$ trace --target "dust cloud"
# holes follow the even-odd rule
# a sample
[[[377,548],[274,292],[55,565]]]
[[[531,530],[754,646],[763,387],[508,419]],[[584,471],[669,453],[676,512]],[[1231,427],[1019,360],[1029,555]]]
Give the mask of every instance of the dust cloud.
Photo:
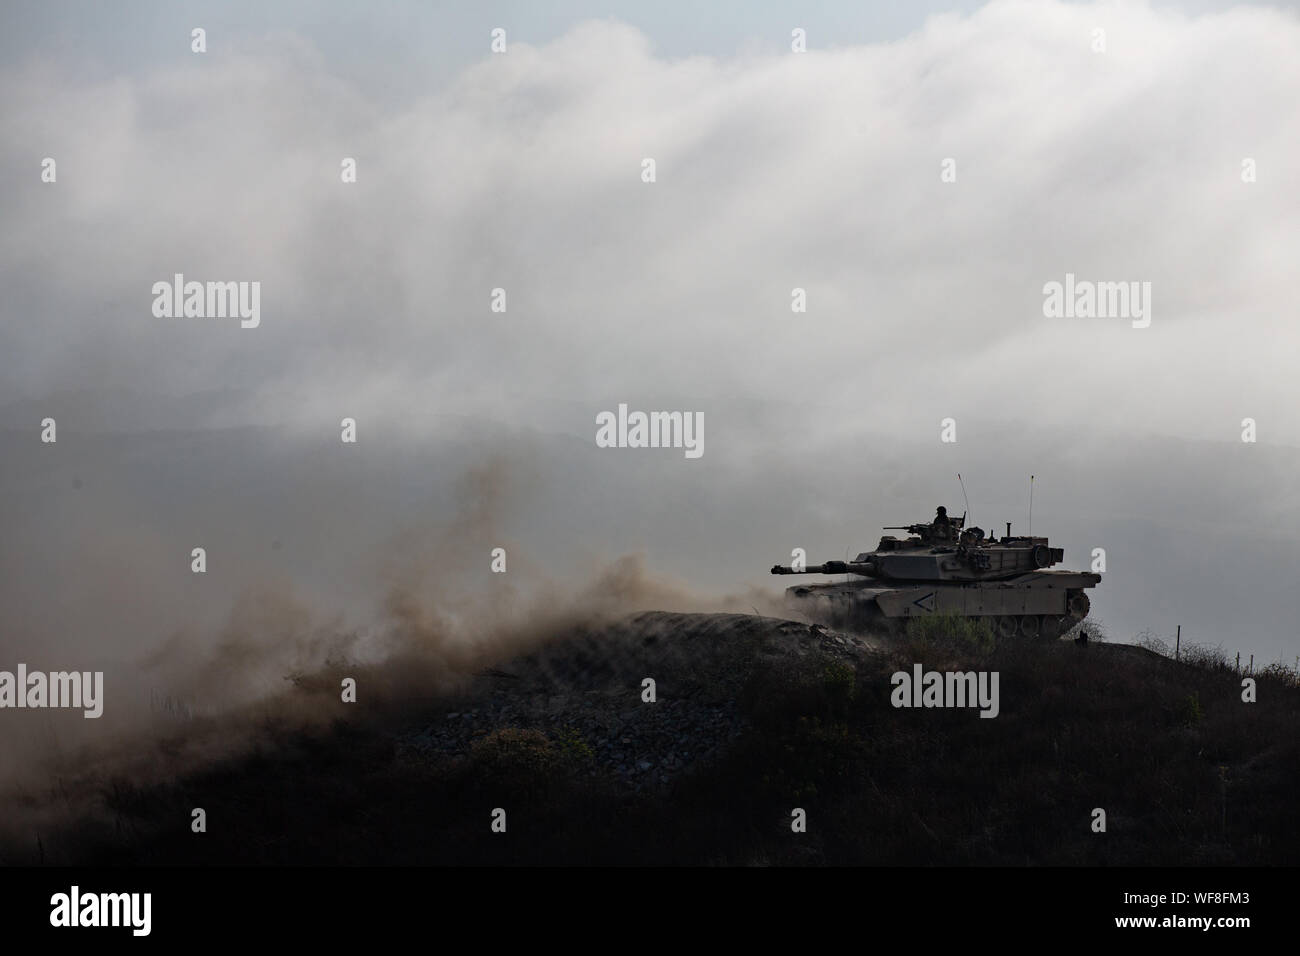
[[[288,581],[259,583],[234,596],[224,620],[210,635],[195,627],[177,630],[141,655],[105,664],[105,717],[86,721],[79,711],[8,710],[0,786],[0,845],[28,850],[42,833],[96,812],[106,794],[163,783],[250,750],[271,754],[296,732],[342,720],[398,720],[457,690],[482,669],[576,632],[592,633],[622,617],[644,610],[775,612],[764,595],[711,596],[695,592],[686,583],[651,571],[641,553],[598,559],[577,579],[559,576],[510,541],[499,518],[519,507],[521,464],[500,453],[466,470],[456,485],[456,506],[449,520],[412,521],[394,533],[374,576],[380,592],[371,621],[355,626],[342,611],[315,606]],[[491,573],[482,541],[503,542],[507,572]],[[356,681],[356,703],[342,702],[343,679]],[[118,542],[117,560],[131,561]]]

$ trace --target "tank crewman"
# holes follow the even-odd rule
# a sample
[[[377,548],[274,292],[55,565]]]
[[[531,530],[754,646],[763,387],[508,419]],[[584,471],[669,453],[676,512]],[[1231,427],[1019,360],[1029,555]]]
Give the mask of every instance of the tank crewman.
[[[932,534],[937,539],[951,539],[953,535],[952,523],[948,516],[944,506],[938,506],[935,518],[932,524]]]

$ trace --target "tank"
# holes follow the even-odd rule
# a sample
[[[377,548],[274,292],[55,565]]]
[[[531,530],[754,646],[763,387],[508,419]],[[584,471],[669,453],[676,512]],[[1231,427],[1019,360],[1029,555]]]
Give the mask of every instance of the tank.
[[[872,630],[901,631],[909,619],[937,614],[951,614],[988,622],[998,637],[1053,641],[1087,617],[1091,603],[1085,591],[1101,582],[1101,574],[1051,569],[1063,560],[1063,549],[1051,547],[1046,537],[1013,536],[1008,522],[1006,536],[998,540],[976,527],[966,528],[965,516],[949,519],[949,525],[924,523],[882,529],[908,532],[905,537],[885,534],[874,551],[861,553],[853,561],[831,561],[820,565],[772,567],[772,574],[848,575],[845,581],[792,586],[786,590],[787,606],[832,627]]]

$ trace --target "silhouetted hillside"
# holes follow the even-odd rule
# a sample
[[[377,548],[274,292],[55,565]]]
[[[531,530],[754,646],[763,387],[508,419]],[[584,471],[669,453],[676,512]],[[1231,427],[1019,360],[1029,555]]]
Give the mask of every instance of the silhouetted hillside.
[[[1231,667],[1176,662],[1136,646],[1070,642],[988,649],[943,633],[885,645],[769,617],[654,613],[567,637],[484,672],[453,699],[346,705],[328,729],[309,732],[269,729],[253,751],[160,786],[142,788],[120,779],[105,786],[100,813],[5,853],[8,862],[470,864],[474,863],[1167,865],[1293,863],[1300,855],[1300,827],[1291,804],[1300,769],[1300,691],[1286,672],[1260,674],[1257,703],[1243,703],[1241,678]],[[998,715],[984,720],[975,709],[894,708],[891,674],[924,670],[998,672]],[[294,694],[338,684],[333,672],[301,683]],[[189,831],[193,807],[205,808],[207,833]],[[807,833],[791,832],[793,809],[806,811]],[[495,808],[506,810],[506,833],[490,829]],[[1106,833],[1092,832],[1094,807],[1106,812]],[[643,701],[646,678],[654,680],[655,702]]]

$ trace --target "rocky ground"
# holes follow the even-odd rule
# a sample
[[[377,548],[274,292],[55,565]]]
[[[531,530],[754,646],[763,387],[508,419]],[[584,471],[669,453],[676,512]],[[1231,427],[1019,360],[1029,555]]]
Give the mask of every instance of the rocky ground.
[[[599,632],[581,635],[481,673],[464,693],[450,700],[432,722],[398,735],[399,753],[457,761],[472,757],[475,747],[503,728],[538,731],[555,744],[579,747],[590,757],[583,771],[592,776],[611,776],[636,792],[665,786],[697,764],[709,764],[720,751],[751,728],[738,701],[757,663],[795,662],[814,654],[821,658],[855,663],[874,650],[866,638],[779,619],[736,614],[692,615],[646,612],[629,618]],[[646,679],[654,681],[655,701],[644,701]]]

